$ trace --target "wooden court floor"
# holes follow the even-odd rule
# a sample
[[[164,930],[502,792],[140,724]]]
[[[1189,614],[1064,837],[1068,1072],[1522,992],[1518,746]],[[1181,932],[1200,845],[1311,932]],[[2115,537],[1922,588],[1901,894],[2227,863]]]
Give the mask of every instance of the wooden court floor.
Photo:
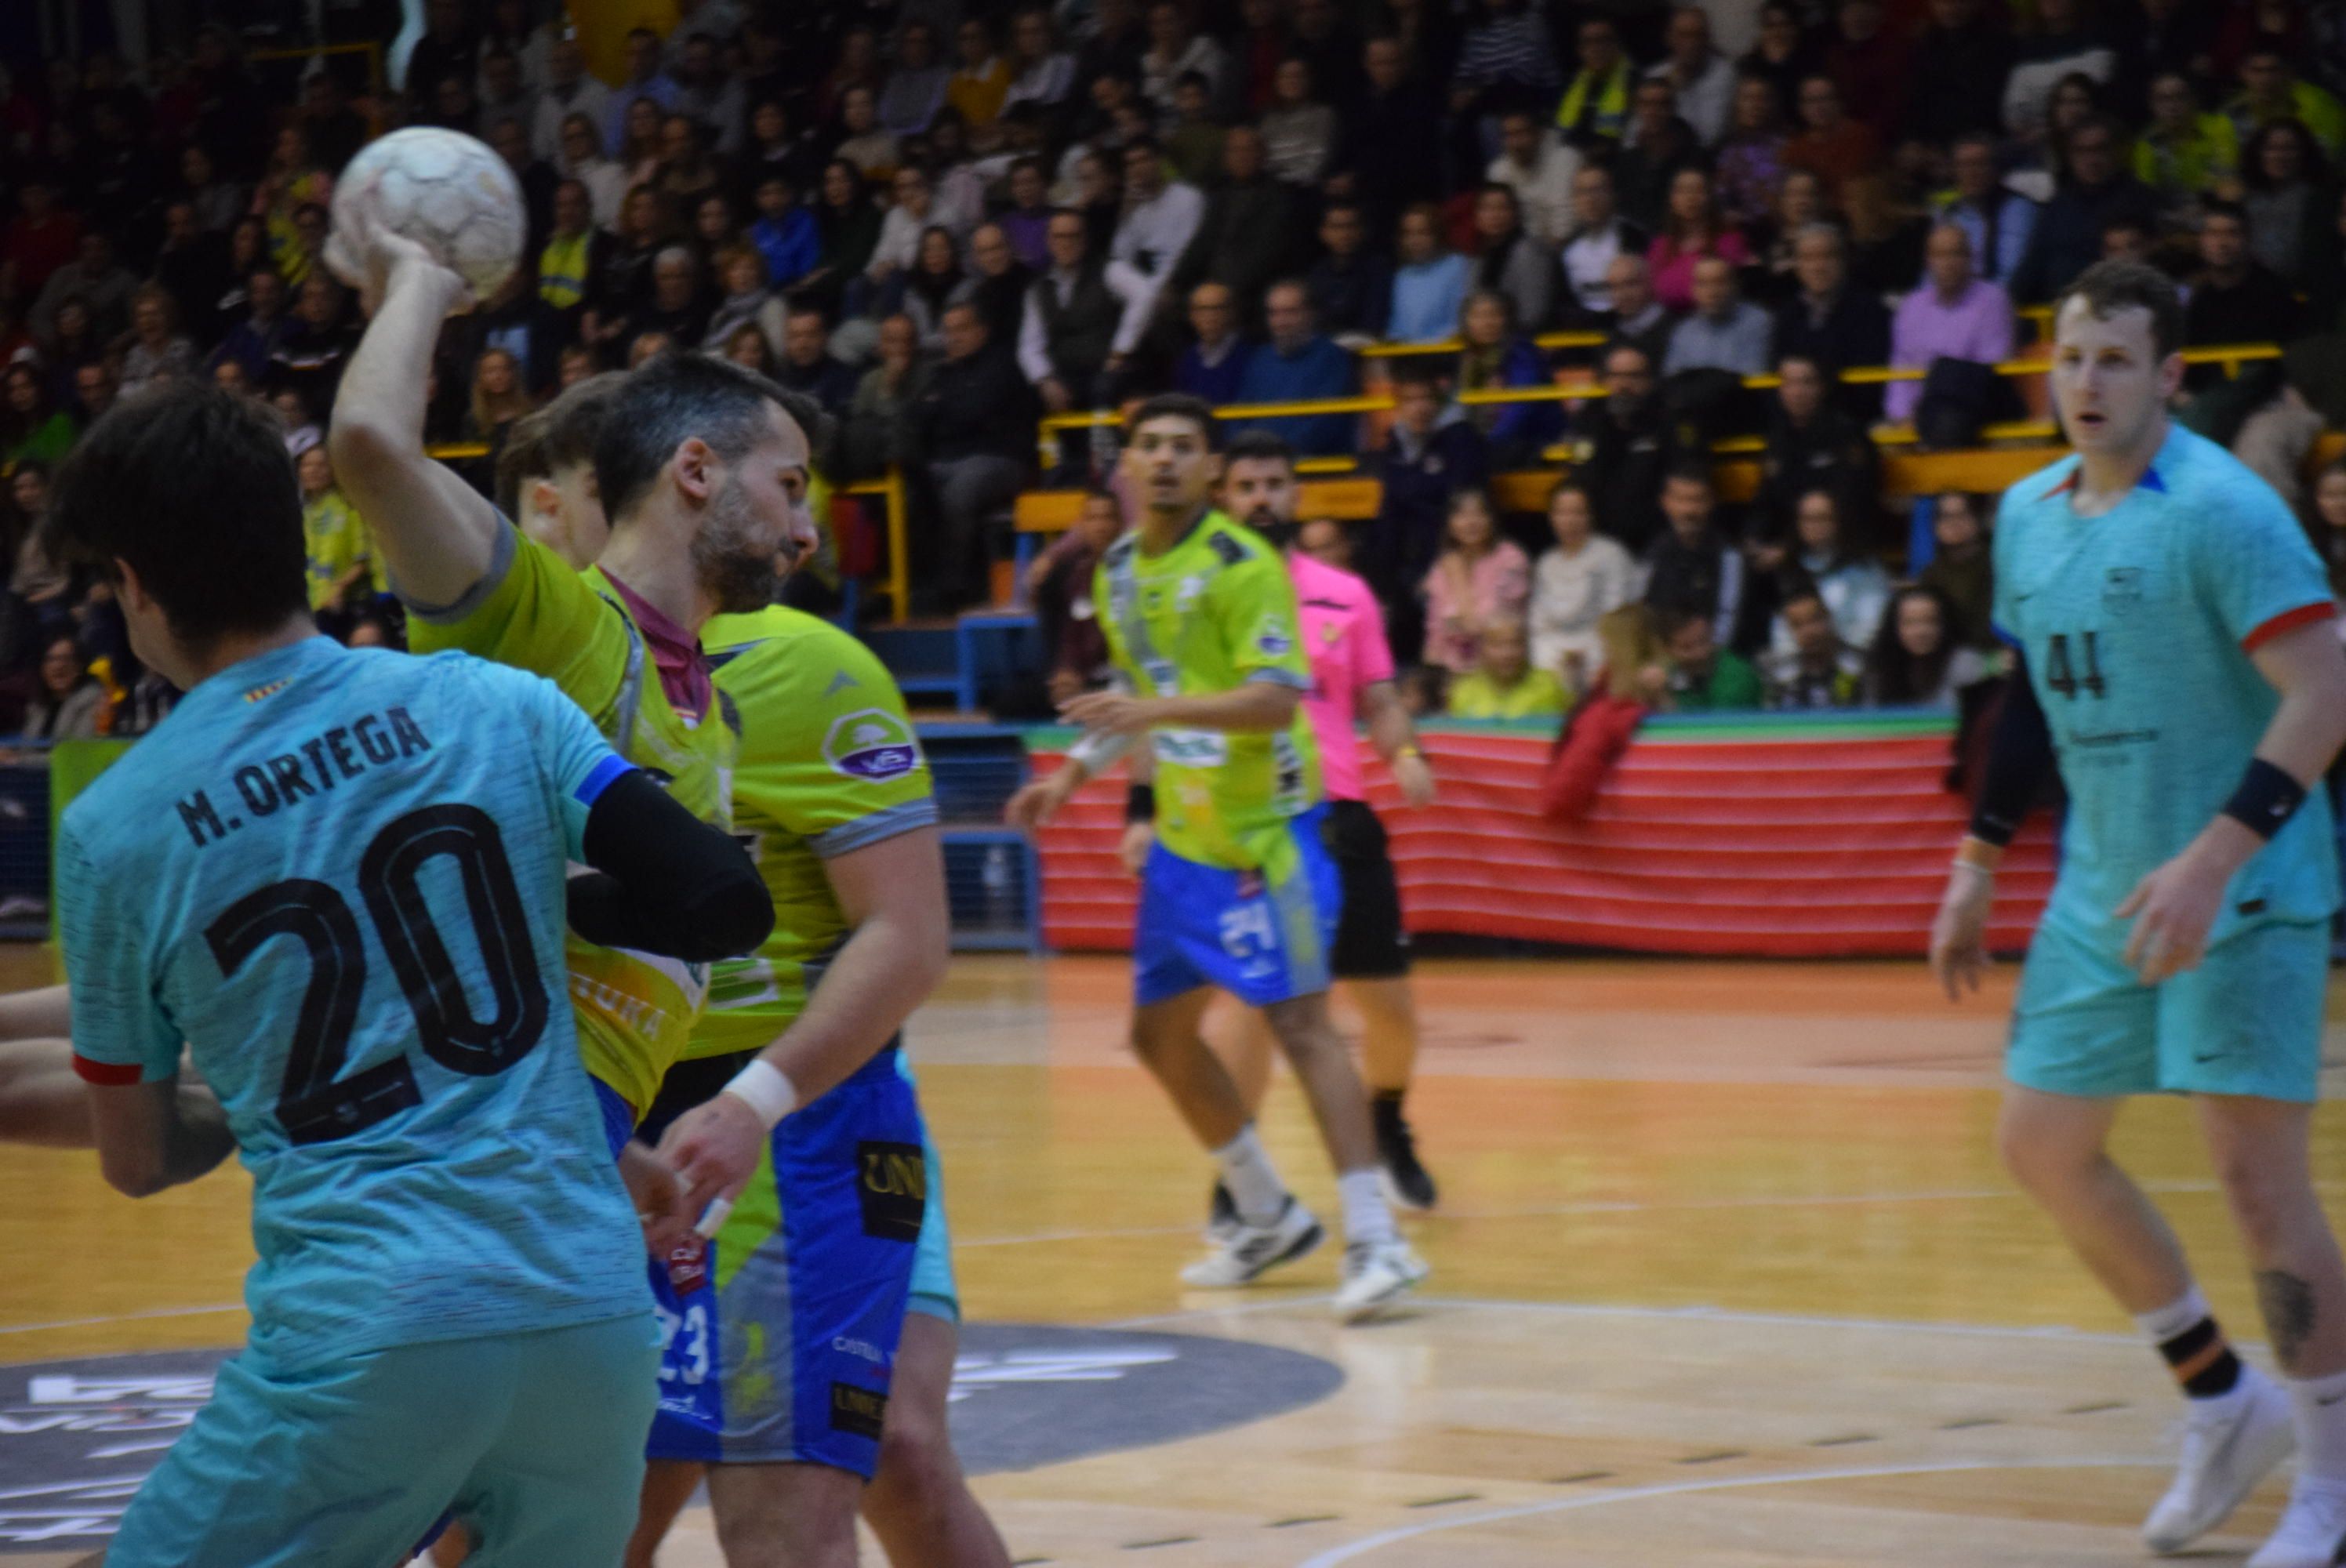
[[[1396,1321],[1341,1330],[1328,1319],[1332,1247],[1274,1287],[1230,1295],[1186,1291],[1174,1274],[1195,1247],[1208,1168],[1120,1045],[1127,969],[1111,959],[965,959],[909,1033],[946,1173],[963,1295],[974,1321],[1126,1328],[1281,1347],[1333,1364],[1342,1381],[1311,1404],[1214,1432],[984,1476],[977,1485],[1021,1560],[1039,1564],[1237,1565],[2103,1564],[2142,1561],[2133,1525],[2163,1484],[2179,1409],[2162,1371],[1996,1167],[1990,1146],[2002,1016],[2012,976],[1962,1010],[1938,1000],[1919,966],[1594,961],[1431,962],[1420,973],[1428,1041],[1412,1109],[1444,1203],[1408,1227],[1436,1271],[1422,1300]],[[246,1242],[246,1186],[234,1173],[137,1206],[103,1188],[87,1156],[0,1149],[0,1364],[235,1342]],[[2121,1155],[2161,1198],[2239,1338],[2257,1337],[2246,1278],[2183,1105],[2138,1104],[2121,1123]],[[1333,1189],[1291,1085],[1280,1084],[1266,1119],[1271,1148],[1306,1199],[1332,1213]],[[2271,1522],[2276,1482],[2198,1560],[2237,1563]],[[2346,1198],[2346,1118],[2330,1113],[2316,1129],[2324,1189]],[[697,1568],[718,1563],[705,1518],[688,1517],[663,1561]]]

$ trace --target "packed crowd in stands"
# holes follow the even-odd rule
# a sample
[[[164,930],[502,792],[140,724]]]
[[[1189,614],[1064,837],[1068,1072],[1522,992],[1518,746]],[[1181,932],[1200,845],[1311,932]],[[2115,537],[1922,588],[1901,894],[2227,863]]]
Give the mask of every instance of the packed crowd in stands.
[[[48,472],[111,402],[167,376],[209,376],[278,406],[310,504],[316,605],[340,635],[396,641],[398,618],[318,436],[357,328],[357,306],[320,261],[335,175],[371,135],[409,123],[476,133],[513,165],[530,207],[525,267],[444,337],[430,439],[488,447],[564,384],[670,349],[723,354],[820,400],[841,422],[821,464],[834,486],[899,472],[910,494],[914,608],[946,614],[992,598],[1017,494],[1109,479],[1113,429],[1068,429],[1038,444],[1039,415],[1103,411],[1168,387],[1230,405],[1392,392],[1391,414],[1305,413],[1262,420],[1306,457],[1353,457],[1382,484],[1375,518],[1308,532],[1375,586],[1422,704],[1475,718],[1552,715],[1601,686],[1659,709],[1955,704],[1999,664],[1986,620],[1989,500],[1940,495],[1922,526],[1883,506],[1873,432],[1887,422],[1948,449],[2024,411],[1995,365],[2030,341],[2024,316],[2103,255],[2147,258],[2188,285],[2191,344],[2281,343],[2283,358],[2193,372],[2184,414],[2298,498],[2331,560],[2346,532],[2346,476],[2300,477],[2318,433],[2346,422],[2346,0],[1772,0],[1675,8],[1631,0],[1118,0],[687,1],[673,32],[628,35],[619,80],[601,80],[548,0],[433,0],[395,90],[371,90],[321,65],[267,92],[220,23],[134,68],[108,54],[0,74],[0,446],[11,574],[0,618],[0,731],[135,733],[170,697],[135,667],[104,590],[47,560],[36,528]],[[1099,676],[1087,568],[1121,521],[1107,492],[1029,574],[1060,693]],[[1714,488],[1710,443],[1739,433],[1765,438],[1759,494],[1729,507]],[[1491,477],[1570,458],[1544,516],[1502,514]],[[1573,401],[1461,402],[1461,393],[1556,385],[1587,382]],[[1840,373],[1885,363],[1924,373],[1884,387]]]

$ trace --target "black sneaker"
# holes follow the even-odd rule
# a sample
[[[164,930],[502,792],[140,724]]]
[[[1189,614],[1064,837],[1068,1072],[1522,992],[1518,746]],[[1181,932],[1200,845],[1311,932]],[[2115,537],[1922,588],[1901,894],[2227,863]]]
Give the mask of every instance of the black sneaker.
[[[1438,1198],[1437,1185],[1417,1157],[1413,1132],[1403,1115],[1402,1096],[1395,1095],[1382,1095],[1372,1097],[1372,1107],[1380,1159],[1382,1185],[1390,1204],[1413,1213],[1433,1209]]]

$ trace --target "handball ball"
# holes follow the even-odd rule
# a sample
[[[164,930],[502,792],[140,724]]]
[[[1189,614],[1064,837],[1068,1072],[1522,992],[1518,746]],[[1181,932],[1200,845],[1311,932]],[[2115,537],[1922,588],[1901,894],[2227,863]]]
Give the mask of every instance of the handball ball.
[[[523,196],[511,168],[491,148],[469,136],[443,128],[417,127],[394,132],[364,146],[337,179],[332,202],[333,259],[347,265],[361,262],[377,231],[388,230],[417,242],[467,282],[477,303],[489,301],[517,267],[527,222]]]

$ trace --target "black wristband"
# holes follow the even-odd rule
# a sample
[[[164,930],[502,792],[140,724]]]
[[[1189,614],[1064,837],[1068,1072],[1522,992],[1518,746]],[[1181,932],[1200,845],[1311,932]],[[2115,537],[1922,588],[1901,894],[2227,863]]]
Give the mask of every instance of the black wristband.
[[[1153,784],[1134,783],[1127,786],[1125,818],[1127,824],[1153,821],[1156,811],[1156,800]]]
[[[2224,813],[2243,824],[2261,839],[2270,840],[2302,804],[2309,791],[2282,768],[2262,758],[2253,758],[2249,763],[2238,788],[2223,808]]]

